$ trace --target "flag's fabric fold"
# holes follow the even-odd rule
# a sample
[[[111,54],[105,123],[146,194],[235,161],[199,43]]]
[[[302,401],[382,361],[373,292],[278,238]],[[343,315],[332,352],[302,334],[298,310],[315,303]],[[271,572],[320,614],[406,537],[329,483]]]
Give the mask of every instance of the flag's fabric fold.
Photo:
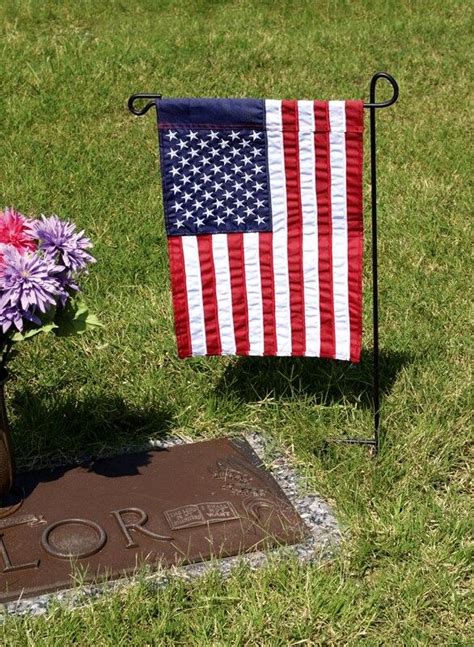
[[[165,222],[167,230],[176,336],[179,356],[222,355],[311,356],[360,361],[362,326],[362,163],[363,103],[359,101],[260,100],[252,99],[161,99],[157,105]]]

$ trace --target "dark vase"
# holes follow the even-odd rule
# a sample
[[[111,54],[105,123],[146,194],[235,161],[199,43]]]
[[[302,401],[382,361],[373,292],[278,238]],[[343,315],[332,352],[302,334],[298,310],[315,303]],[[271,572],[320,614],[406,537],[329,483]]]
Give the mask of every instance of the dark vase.
[[[0,369],[0,501],[9,494],[13,484],[14,474],[14,466],[8,420],[5,405],[4,386],[8,376],[5,369]]]

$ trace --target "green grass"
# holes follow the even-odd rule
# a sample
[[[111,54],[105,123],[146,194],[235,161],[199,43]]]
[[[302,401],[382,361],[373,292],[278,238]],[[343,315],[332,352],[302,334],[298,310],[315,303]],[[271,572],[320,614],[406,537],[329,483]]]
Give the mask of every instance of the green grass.
[[[0,10],[2,29],[2,202],[30,214],[55,212],[75,220],[94,237],[97,260],[86,286],[87,298],[106,326],[103,331],[74,340],[34,339],[11,364],[14,378],[7,389],[17,460],[24,465],[38,457],[124,447],[167,433],[207,438],[256,427],[293,455],[309,484],[333,502],[349,537],[332,563],[303,567],[291,562],[254,573],[243,569],[224,582],[216,575],[194,583],[175,582],[160,591],[143,582],[74,611],[58,607],[45,618],[10,619],[1,627],[3,645],[310,645],[464,645],[470,644],[468,452],[471,374],[469,368],[470,294],[469,177],[470,3],[452,1],[257,1],[213,2],[4,0]],[[324,450],[323,438],[342,434],[364,435],[370,427],[370,272],[366,266],[364,361],[356,368],[314,360],[177,359],[174,348],[154,117],[135,119],[126,111],[126,100],[133,91],[157,91],[169,96],[366,97],[370,74],[382,68],[397,77],[402,91],[398,105],[379,114],[380,267],[384,445],[380,458],[372,461],[364,449],[339,446]]]

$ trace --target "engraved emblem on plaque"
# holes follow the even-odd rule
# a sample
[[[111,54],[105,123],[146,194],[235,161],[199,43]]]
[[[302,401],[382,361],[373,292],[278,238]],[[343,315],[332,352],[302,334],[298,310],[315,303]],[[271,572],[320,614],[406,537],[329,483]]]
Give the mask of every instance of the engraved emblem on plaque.
[[[236,520],[240,518],[234,506],[228,501],[219,502],[192,504],[164,512],[164,515],[171,529],[176,530],[227,521]]]
[[[213,477],[219,480],[224,481],[221,486],[223,490],[228,490],[233,494],[243,498],[252,497],[264,497],[270,493],[267,488],[258,487],[258,483],[254,483],[257,480],[249,467],[233,457],[230,457],[224,460],[220,460],[216,462],[216,468],[211,470]]]

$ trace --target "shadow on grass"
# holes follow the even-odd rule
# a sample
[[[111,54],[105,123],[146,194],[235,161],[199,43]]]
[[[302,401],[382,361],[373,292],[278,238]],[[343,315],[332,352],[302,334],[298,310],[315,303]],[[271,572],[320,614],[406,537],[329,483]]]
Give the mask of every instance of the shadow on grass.
[[[14,439],[24,437],[34,439],[34,449],[29,449],[28,454],[42,455],[59,454],[64,456],[82,454],[98,455],[104,450],[109,454],[116,450],[121,451],[128,447],[143,445],[152,434],[154,438],[165,436],[172,426],[172,413],[169,409],[154,407],[133,407],[117,396],[102,395],[94,397],[89,396],[81,400],[63,393],[58,396],[48,389],[39,392],[27,389],[15,394],[9,404],[14,414]],[[25,441],[25,446],[33,444]],[[19,463],[23,462],[19,456]]]
[[[368,408],[372,405],[373,353],[369,351],[364,353],[360,364],[351,364],[316,358],[257,357],[241,358],[227,368],[216,390],[217,397],[233,399],[237,398],[246,403],[257,402],[270,398],[278,401],[302,397],[310,397],[318,404],[329,405],[342,402],[358,404]],[[406,353],[383,351],[379,358],[381,395],[389,394],[400,370],[412,360]]]

